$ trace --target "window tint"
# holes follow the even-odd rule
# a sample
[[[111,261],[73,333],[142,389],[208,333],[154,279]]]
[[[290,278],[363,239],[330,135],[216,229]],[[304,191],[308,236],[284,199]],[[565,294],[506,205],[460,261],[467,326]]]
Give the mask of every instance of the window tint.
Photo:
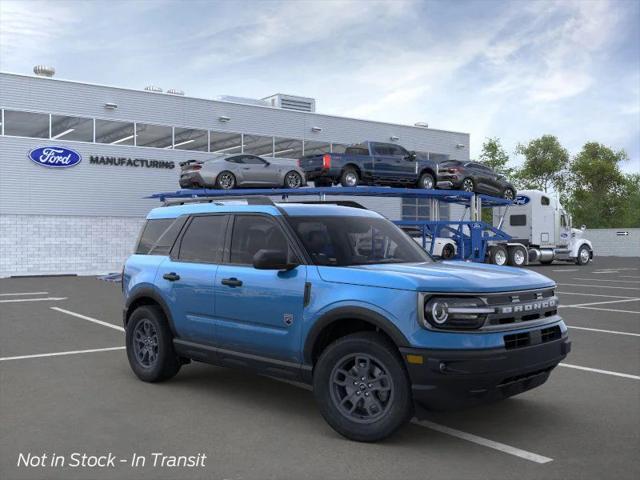
[[[260,249],[289,250],[288,242],[280,226],[274,221],[268,218],[262,216],[246,215],[237,215],[235,219],[231,243],[230,259],[230,263],[237,264],[249,265],[253,264],[253,257]]]
[[[550,205],[550,199],[548,197],[542,196],[541,199],[541,205],[546,206]]]
[[[561,215],[560,220],[561,226],[563,227],[567,227],[567,223],[565,215]]]
[[[255,156],[248,155],[243,157],[243,161],[242,163],[253,165],[263,165],[266,163],[265,160]]]
[[[4,134],[12,136],[20,136],[38,138],[49,138],[49,114],[4,110]]]
[[[390,153],[388,154],[395,156],[406,156],[408,155],[408,151],[406,151],[403,147],[396,145],[389,145],[388,148]]]
[[[93,142],[93,119],[58,115],[52,115],[51,134],[52,139],[72,140],[74,141]]]
[[[147,124],[137,123],[136,126],[136,145],[141,146],[161,148],[170,148],[173,144],[173,132],[171,127],[165,126]]]
[[[511,215],[510,218],[510,225],[513,226],[526,226],[526,215],[522,214],[518,215]]]
[[[134,123],[96,119],[95,124],[95,135],[97,143],[125,145],[134,145]]]
[[[150,250],[165,231],[173,224],[175,219],[171,218],[169,219],[155,219],[147,221],[144,227],[135,252],[137,254],[148,254]]]
[[[245,156],[233,156],[235,157],[230,157],[225,160],[228,162],[240,164],[246,163],[244,161]]]
[[[367,148],[363,147],[348,147],[345,153],[351,155],[361,155],[368,156],[369,152]]]
[[[152,245],[148,254],[151,255],[168,255],[188,217],[186,215],[177,218],[169,227],[165,229],[156,242]]]
[[[227,216],[223,215],[214,215],[212,216],[199,216],[193,217],[184,234],[181,241],[179,255],[179,259],[184,261],[206,263],[217,263],[221,261],[225,234],[226,230]]]
[[[374,153],[377,155],[390,155],[391,153],[391,149],[385,145],[377,145],[377,144],[373,146]]]

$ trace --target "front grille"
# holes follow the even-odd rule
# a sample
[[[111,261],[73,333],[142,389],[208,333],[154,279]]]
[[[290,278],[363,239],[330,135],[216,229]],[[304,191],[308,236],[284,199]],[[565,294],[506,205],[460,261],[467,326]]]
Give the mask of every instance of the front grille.
[[[495,313],[492,313],[487,316],[486,326],[494,326],[515,324],[543,319],[557,314],[557,309],[558,301],[553,289],[547,289],[519,292],[509,292],[486,296],[485,300],[488,305],[496,308]]]
[[[505,335],[504,338],[505,348],[508,350],[515,349],[548,342],[561,338],[562,333],[560,327],[556,325],[551,327],[535,330],[528,332]]]

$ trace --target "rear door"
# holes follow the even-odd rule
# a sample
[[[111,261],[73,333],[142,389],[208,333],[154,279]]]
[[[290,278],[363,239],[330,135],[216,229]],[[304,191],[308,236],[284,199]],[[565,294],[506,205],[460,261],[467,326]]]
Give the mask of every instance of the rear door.
[[[300,344],[306,274],[306,265],[301,265],[289,271],[261,270],[253,268],[253,257],[260,249],[287,249],[291,258],[297,255],[281,223],[272,216],[256,214],[235,214],[225,261],[218,269],[215,282],[216,302],[216,331],[221,347],[232,351],[291,362],[300,362]]]
[[[222,255],[229,216],[222,214],[193,216],[187,222],[180,237],[173,246],[171,254],[159,267],[156,284],[161,291],[171,311],[176,332],[180,338],[201,343],[214,343],[215,337],[214,321],[215,303],[214,290],[216,274]]]

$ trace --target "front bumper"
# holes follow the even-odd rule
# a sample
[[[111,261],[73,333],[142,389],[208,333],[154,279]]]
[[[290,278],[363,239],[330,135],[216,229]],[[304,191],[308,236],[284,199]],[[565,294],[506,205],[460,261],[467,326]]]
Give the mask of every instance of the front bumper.
[[[566,333],[562,338],[546,343],[508,350],[504,348],[476,350],[429,350],[414,348],[400,348],[411,380],[414,400],[429,409],[436,410],[450,410],[503,399],[537,387],[546,381],[552,369],[565,358],[572,347]],[[407,355],[415,356],[411,363],[407,360]],[[418,357],[422,358],[422,364],[415,363]]]

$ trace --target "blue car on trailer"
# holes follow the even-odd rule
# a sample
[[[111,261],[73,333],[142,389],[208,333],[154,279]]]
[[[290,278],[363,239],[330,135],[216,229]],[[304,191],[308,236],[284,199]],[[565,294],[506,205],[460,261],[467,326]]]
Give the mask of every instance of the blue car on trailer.
[[[338,433],[357,441],[376,441],[389,436],[412,417],[416,403],[431,409],[449,409],[502,399],[541,385],[570,349],[566,326],[559,315],[554,282],[538,273],[522,269],[434,259],[390,221],[366,209],[329,204],[275,203],[266,197],[250,196],[243,199],[205,196],[171,198],[165,194],[165,205],[150,211],[135,253],[127,260],[123,273],[124,309],[127,354],[132,370],[143,381],[156,382],[172,378],[184,364],[195,361],[240,368],[311,384],[321,414]]]

